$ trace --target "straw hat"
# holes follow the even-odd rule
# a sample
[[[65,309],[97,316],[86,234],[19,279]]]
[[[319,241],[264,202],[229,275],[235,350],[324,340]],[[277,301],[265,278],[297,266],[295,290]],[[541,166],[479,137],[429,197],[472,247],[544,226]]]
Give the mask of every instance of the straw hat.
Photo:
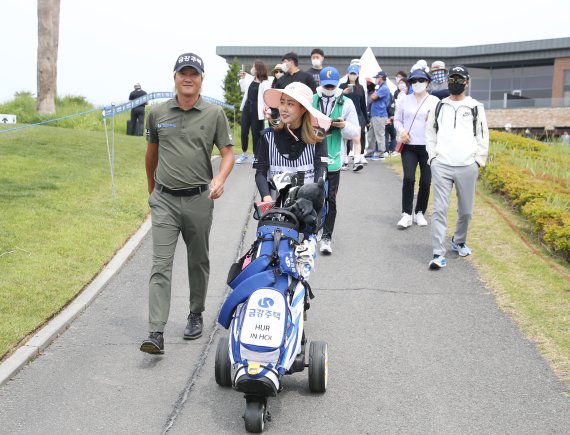
[[[280,64],[276,64],[272,71],[272,74],[275,74],[276,71],[279,70],[282,72],[283,72],[283,65],[279,63]]]

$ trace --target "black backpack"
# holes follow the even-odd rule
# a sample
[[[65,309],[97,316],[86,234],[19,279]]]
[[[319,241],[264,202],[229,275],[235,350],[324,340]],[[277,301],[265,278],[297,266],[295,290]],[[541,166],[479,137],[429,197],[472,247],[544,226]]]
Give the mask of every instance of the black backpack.
[[[437,135],[437,133],[439,128],[438,121],[438,117],[442,107],[442,101],[438,101],[438,102],[435,109],[435,116],[434,127]],[[473,119],[473,133],[475,137],[476,135],[476,129],[477,121],[478,109],[476,105],[475,107],[471,108],[472,115]]]

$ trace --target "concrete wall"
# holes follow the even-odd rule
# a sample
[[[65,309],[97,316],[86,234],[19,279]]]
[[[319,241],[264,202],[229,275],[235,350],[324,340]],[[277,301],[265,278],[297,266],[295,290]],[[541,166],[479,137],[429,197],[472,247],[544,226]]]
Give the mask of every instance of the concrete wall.
[[[495,109],[486,111],[489,128],[503,129],[507,123],[510,123],[513,129],[524,129],[528,128],[532,130],[557,130],[556,134],[560,134],[565,130],[570,131],[570,108],[534,108],[532,109]]]

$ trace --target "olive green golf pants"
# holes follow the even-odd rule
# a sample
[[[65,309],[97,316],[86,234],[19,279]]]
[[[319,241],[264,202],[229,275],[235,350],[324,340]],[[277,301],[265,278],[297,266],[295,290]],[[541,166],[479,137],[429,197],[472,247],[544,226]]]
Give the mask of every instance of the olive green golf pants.
[[[175,251],[180,232],[186,245],[189,285],[189,305],[190,311],[197,313],[204,311],[210,270],[209,257],[209,236],[213,217],[214,201],[208,197],[209,190],[193,196],[174,196],[170,194],[154,190],[149,199],[149,204],[151,208],[153,251],[153,261],[149,285],[149,332],[163,332],[169,316],[171,297],[172,270]]]

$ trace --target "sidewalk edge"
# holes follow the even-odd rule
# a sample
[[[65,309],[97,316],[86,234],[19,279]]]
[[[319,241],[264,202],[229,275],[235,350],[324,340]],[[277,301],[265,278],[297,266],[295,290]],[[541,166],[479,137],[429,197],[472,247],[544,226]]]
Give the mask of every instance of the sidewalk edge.
[[[30,361],[36,357],[58,337],[89,305],[97,296],[107,283],[129,258],[132,253],[138,246],[151,228],[150,214],[144,221],[141,226],[86,288],[63,310],[45,325],[29,340],[12,355],[0,364],[0,387],[6,383]]]

